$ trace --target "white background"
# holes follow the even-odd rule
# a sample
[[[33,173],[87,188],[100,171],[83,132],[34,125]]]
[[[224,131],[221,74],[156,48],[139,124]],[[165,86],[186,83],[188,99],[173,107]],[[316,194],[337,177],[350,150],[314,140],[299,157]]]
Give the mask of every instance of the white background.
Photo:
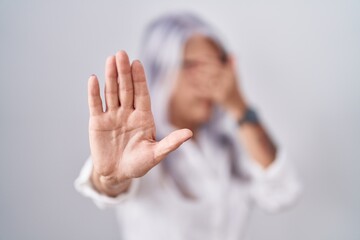
[[[146,24],[155,17],[170,10],[190,10],[199,14],[216,26],[225,37],[238,59],[242,88],[250,102],[257,108],[276,140],[285,147],[298,170],[305,186],[304,194],[296,208],[278,215],[269,215],[256,210],[250,220],[249,238],[258,240],[273,239],[335,239],[360,239],[360,63],[360,1],[327,1],[323,0],[301,1],[261,1],[239,0],[208,1],[182,0],[175,3],[170,1],[20,1],[0,0],[0,206],[0,239],[119,239],[118,225],[112,211],[100,211],[92,203],[75,192],[73,182],[89,152],[87,129],[88,117],[86,89],[88,76],[93,73],[103,76],[104,62],[107,56],[120,49],[126,49],[133,59],[138,55],[141,34]]]

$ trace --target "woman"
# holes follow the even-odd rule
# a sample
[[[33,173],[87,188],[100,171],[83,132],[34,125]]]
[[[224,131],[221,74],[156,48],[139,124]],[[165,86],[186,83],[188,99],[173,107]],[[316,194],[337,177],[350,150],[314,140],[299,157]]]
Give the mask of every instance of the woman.
[[[211,27],[195,16],[187,13],[162,16],[150,24],[145,33],[142,52],[143,65],[137,60],[130,64],[127,54],[121,51],[107,59],[105,68],[106,76],[105,91],[106,111],[102,109],[98,80],[94,75],[90,77],[88,88],[90,116],[89,129],[91,154],[75,183],[77,190],[89,197],[100,207],[115,207],[124,239],[240,239],[243,235],[251,208],[255,204],[264,209],[273,212],[288,206],[297,198],[300,187],[283,151],[274,145],[255,113],[248,105],[238,86],[233,57],[229,53],[220,38]]]

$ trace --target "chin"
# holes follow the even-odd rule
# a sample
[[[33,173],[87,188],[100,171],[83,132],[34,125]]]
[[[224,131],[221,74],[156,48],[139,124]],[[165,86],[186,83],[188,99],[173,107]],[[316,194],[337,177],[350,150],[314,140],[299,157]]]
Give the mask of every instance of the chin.
[[[193,114],[194,118],[194,121],[198,123],[200,125],[207,123],[210,120],[212,112],[211,109],[208,110],[204,109],[200,110],[202,111],[197,111],[197,112]]]

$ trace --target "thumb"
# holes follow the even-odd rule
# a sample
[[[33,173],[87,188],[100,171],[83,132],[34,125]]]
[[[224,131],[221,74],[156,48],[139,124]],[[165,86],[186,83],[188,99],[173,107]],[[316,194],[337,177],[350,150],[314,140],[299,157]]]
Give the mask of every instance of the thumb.
[[[180,129],[182,130],[178,130],[174,131],[164,138],[159,142],[156,145],[154,155],[155,160],[157,163],[164,159],[169,153],[175,150],[182,144],[193,136],[193,134],[191,130],[187,129]]]

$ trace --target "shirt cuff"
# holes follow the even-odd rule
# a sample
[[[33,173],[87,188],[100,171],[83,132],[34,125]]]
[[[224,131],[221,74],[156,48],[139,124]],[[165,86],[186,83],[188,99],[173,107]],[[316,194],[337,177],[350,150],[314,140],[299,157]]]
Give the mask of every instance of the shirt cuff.
[[[275,160],[265,169],[258,163],[254,161],[250,161],[249,166],[250,173],[252,177],[252,181],[251,194],[258,206],[268,212],[277,212],[294,204],[301,194],[302,187],[293,167],[288,161],[285,151],[279,149]]]
[[[74,186],[77,191],[86,197],[92,199],[95,204],[101,209],[107,208],[109,207],[113,207],[122,203],[127,200],[132,198],[135,196],[139,186],[140,179],[136,178],[132,179],[129,187],[127,191],[118,195],[117,197],[111,197],[100,193],[95,190],[92,184],[90,179],[93,167],[91,157],[89,157],[86,162],[82,168],[78,177],[74,182]]]

